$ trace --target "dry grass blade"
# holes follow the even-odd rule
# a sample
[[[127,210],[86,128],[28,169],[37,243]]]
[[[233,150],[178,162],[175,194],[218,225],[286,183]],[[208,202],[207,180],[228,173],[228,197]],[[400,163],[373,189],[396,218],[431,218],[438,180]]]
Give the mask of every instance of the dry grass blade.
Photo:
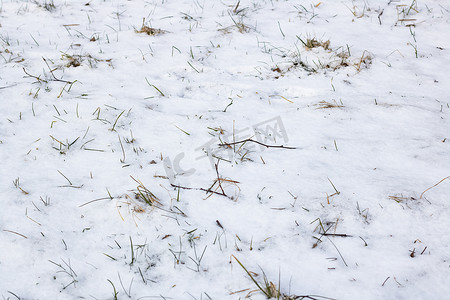
[[[356,65],[355,63],[355,67],[358,72],[360,71],[362,66],[367,66],[371,64],[372,62],[372,56],[365,50],[364,50],[362,55],[360,59]]]
[[[7,232],[15,234],[20,236],[26,239],[28,239],[28,237],[22,234],[15,231],[4,229],[2,230],[5,232]]]
[[[435,187],[447,179],[450,179],[450,176],[448,176],[444,178],[434,185],[428,188],[423,192],[422,193],[419,199],[423,199],[422,198],[425,193],[426,192],[431,189]]]
[[[207,189],[202,189],[200,190],[205,190],[207,194],[209,194],[205,199],[205,200],[212,196],[213,194],[222,195],[232,200],[237,201],[239,197],[241,189],[238,185],[240,182],[225,178],[218,177],[218,178],[214,180],[213,184],[206,190]],[[232,186],[236,187],[236,194],[233,196],[228,196],[225,192],[222,186],[222,183],[227,183]],[[221,190],[220,192],[217,190]]]

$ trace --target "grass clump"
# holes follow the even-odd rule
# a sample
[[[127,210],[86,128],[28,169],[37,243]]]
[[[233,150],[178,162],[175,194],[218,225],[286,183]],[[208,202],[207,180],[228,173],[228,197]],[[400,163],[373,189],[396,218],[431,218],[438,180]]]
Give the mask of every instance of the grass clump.
[[[142,24],[141,29],[137,30],[134,31],[137,33],[144,33],[150,36],[154,36],[159,35],[166,33],[167,32],[161,29],[153,28],[145,25],[145,19],[144,17]]]
[[[262,292],[268,299],[295,300],[299,299],[303,299],[318,300],[320,299],[335,300],[332,298],[322,296],[312,295],[290,295],[281,293],[280,288],[280,277],[279,280],[278,287],[271,281],[267,277],[263,270],[263,283],[259,283],[255,278],[258,274],[254,272],[248,271],[246,267],[233,255],[232,256],[244,270],[250,278],[254,283],[258,289],[250,292],[246,297],[247,299],[252,292],[258,291]]]
[[[276,73],[275,78],[278,78],[298,69],[302,69],[310,74],[316,73],[322,70],[326,72],[329,71],[335,71],[343,68],[354,67],[358,73],[363,69],[368,69],[372,61],[372,54],[364,50],[361,56],[355,56],[351,54],[349,45],[345,47],[341,46],[336,48],[331,46],[330,40],[323,40],[309,35],[305,38],[296,36],[303,49],[296,46],[296,51],[289,50],[285,51],[277,47],[268,50],[268,54],[274,50],[279,51],[282,58],[271,70]]]
[[[32,1],[32,3],[36,4],[38,7],[43,8],[43,9],[48,11],[51,12],[57,9],[56,8],[56,7],[53,0],[47,1],[43,1],[45,2],[39,3],[39,2],[35,0],[36,1]]]

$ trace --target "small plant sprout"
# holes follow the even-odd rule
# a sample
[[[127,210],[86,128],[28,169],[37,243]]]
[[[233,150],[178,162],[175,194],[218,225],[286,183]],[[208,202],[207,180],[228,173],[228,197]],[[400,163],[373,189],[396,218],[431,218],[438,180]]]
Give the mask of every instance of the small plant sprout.
[[[195,242],[192,242],[194,251],[194,258],[190,256],[189,255],[189,260],[190,258],[192,262],[193,261],[196,267],[197,268],[193,271],[200,272],[200,268],[203,257],[207,248],[206,244],[200,256],[198,256],[196,249]]]
[[[129,237],[130,241],[131,256],[131,260],[130,265],[134,265],[133,264],[135,261],[136,260],[133,246],[133,242],[131,236]]]
[[[111,131],[115,131],[115,127],[119,119],[125,111],[124,109],[117,117],[111,129]]]
[[[23,194],[28,195],[29,193],[23,189],[21,188],[20,183],[20,179],[19,177],[14,180],[13,181],[14,186],[22,192]]]
[[[50,204],[50,198],[47,196],[46,195],[44,200],[41,195],[40,199],[41,201],[44,205],[45,206],[49,206]]]
[[[69,277],[70,282],[64,285],[62,289],[63,290],[72,285],[75,289],[77,282],[78,284],[77,275],[71,265],[70,259],[69,258],[67,262],[65,260],[61,259],[61,260],[63,264],[59,264],[51,260],[47,260],[59,268],[59,271],[56,273],[60,273],[64,274]],[[56,275],[55,278],[56,280]]]
[[[115,286],[111,280],[107,279],[107,280],[111,285],[113,289],[113,298],[114,300],[118,300],[118,299],[117,295],[119,294],[118,290],[117,292]]]
[[[149,82],[147,78],[145,76],[145,79],[148,85],[152,87],[157,91],[158,91],[159,94],[163,97],[165,97],[165,94],[157,87]]]

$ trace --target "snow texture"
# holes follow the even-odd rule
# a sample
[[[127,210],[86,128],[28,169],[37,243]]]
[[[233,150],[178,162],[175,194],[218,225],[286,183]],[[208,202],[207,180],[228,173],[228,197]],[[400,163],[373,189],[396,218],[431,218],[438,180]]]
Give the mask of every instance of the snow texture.
[[[3,299],[240,299],[266,299],[254,280],[265,290],[265,275],[270,290],[281,298],[336,299],[444,299],[450,296],[450,120],[450,76],[450,2],[434,0],[363,1],[191,0],[103,1],[3,0],[0,4],[0,294]]]

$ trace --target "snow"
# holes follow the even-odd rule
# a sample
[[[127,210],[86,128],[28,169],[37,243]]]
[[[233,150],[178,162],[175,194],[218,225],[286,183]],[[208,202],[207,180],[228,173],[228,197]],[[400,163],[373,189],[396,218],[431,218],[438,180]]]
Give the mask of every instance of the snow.
[[[447,69],[450,62],[450,3],[446,1],[246,1],[153,0],[147,1],[29,1],[7,0],[0,3],[0,162],[0,295],[5,299],[244,299],[266,299],[245,270],[263,287],[265,275],[288,300],[302,295],[317,299],[442,299],[450,295],[450,248],[448,196],[450,192],[450,80]]]

